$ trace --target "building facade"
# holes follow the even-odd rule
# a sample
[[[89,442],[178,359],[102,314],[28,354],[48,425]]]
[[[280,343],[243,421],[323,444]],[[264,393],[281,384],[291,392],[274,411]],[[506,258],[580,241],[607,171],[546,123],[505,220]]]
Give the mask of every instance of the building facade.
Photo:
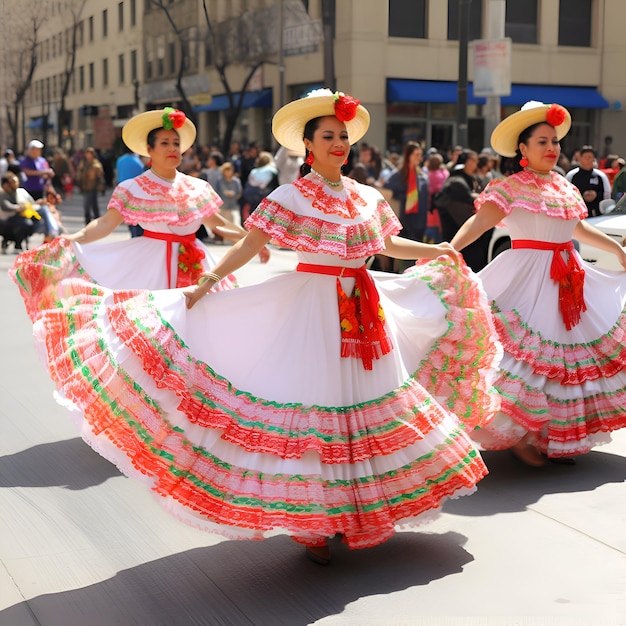
[[[240,113],[231,138],[275,148],[271,135],[271,115],[284,102],[325,84],[357,96],[372,114],[372,123],[365,140],[388,150],[398,150],[410,138],[444,150],[459,142],[459,88],[460,62],[459,23],[467,24],[467,145],[478,150],[485,146],[489,128],[486,122],[487,99],[474,95],[474,41],[488,39],[497,16],[501,16],[503,35],[511,39],[510,94],[500,97],[499,115],[505,116],[529,100],[562,103],[572,112],[573,128],[562,144],[568,154],[583,144],[592,143],[600,154],[611,152],[626,154],[626,128],[622,122],[622,103],[626,103],[626,80],[620,63],[626,60],[626,47],[620,30],[626,16],[624,0],[338,0],[266,0],[69,0],[62,2],[24,0],[4,8],[5,19],[12,20],[25,5],[49,6],[49,16],[40,27],[36,52],[39,59],[23,102],[23,141],[46,134],[47,144],[77,149],[90,145],[116,152],[121,126],[134,112],[167,105],[192,107],[197,124],[199,144],[221,144],[227,134],[232,101],[238,102],[245,84]],[[63,106],[60,97],[73,30],[77,32],[75,60]],[[6,119],[2,121],[0,142],[9,145]],[[4,85],[4,99],[11,86]]]

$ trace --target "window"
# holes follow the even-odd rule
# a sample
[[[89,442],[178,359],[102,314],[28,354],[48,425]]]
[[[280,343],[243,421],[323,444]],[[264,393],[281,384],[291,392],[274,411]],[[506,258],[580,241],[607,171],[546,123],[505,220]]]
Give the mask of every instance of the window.
[[[136,0],[130,0],[130,26],[133,27],[136,25]]]
[[[102,35],[105,39],[108,35],[108,10],[104,9],[102,13]]]
[[[164,68],[165,46],[165,40],[164,36],[159,36],[157,39],[157,66],[156,70],[157,76],[164,76]]]
[[[138,80],[137,57],[137,50],[132,50],[130,54],[130,64],[131,80],[133,83]]]
[[[567,3],[561,2],[559,6],[559,38],[558,43],[562,46],[570,46],[591,47],[592,0],[568,0]]]
[[[124,28],[124,4],[125,3],[121,2],[118,5],[118,29],[121,33],[122,32]]]
[[[94,38],[94,18],[95,17],[91,16],[88,19],[88,34],[89,42],[93,42]]]
[[[120,54],[118,58],[118,63],[119,69],[118,67],[119,84],[123,84],[125,81],[125,71],[124,54]]]
[[[84,66],[80,66],[79,69],[79,91],[82,92],[84,91],[84,85],[85,87],[84,80]]]
[[[92,62],[90,63],[89,64],[89,89],[93,90],[95,87],[95,70],[94,63]]]
[[[469,3],[469,29],[468,40],[482,39],[482,4],[481,0],[475,0]],[[459,0],[448,0],[448,29],[447,38],[451,41],[459,41]]]
[[[104,87],[108,86],[109,82],[109,75],[108,60],[106,57],[102,62],[103,85]]]
[[[528,43],[532,44],[537,43],[537,0],[507,0],[506,5],[505,30],[505,36],[511,38],[514,43]],[[570,2],[568,2],[568,10],[571,11]],[[561,1],[561,5],[566,4]]]
[[[169,72],[172,74],[176,72],[176,51],[174,42],[169,42],[168,45]]]
[[[389,0],[388,37],[426,38],[426,13],[425,0]]]

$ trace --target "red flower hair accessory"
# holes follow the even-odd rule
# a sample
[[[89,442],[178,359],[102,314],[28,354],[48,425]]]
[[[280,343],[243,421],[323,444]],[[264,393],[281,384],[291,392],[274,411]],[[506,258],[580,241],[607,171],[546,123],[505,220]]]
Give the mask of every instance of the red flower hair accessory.
[[[337,119],[343,122],[350,121],[356,117],[357,109],[360,104],[360,101],[350,96],[340,92],[335,92],[334,97],[334,108]]]
[[[564,108],[560,105],[556,104],[549,105],[546,115],[546,122],[554,127],[560,126],[564,122],[566,118],[566,112]]]
[[[165,130],[180,129],[184,124],[186,120],[186,116],[184,112],[178,110],[171,107],[165,107],[164,112],[162,116],[163,123],[163,127]]]

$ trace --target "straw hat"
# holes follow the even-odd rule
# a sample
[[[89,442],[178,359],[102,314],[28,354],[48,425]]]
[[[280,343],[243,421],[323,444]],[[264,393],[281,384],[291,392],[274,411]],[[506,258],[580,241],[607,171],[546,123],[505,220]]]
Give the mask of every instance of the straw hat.
[[[493,148],[498,154],[507,157],[515,157],[519,144],[519,136],[527,128],[538,123],[547,123],[555,128],[558,140],[562,139],[567,133],[571,126],[571,116],[565,108],[558,104],[546,104],[535,101],[529,101],[519,111],[509,116],[499,123],[492,133],[490,141]]]
[[[368,130],[370,117],[368,112],[359,102],[348,95],[341,92],[333,92],[328,89],[319,89],[311,92],[301,99],[290,102],[277,111],[273,118],[272,125],[272,131],[278,143],[287,149],[301,155],[305,153],[303,141],[304,128],[307,122],[317,117],[334,115],[345,123],[350,143],[354,144],[362,138]]]
[[[196,137],[196,129],[193,123],[187,118],[183,112],[169,107],[159,110],[146,111],[131,118],[124,126],[122,130],[122,139],[129,149],[140,156],[149,157],[147,139],[150,131],[163,128],[176,130],[180,138],[180,146],[182,154],[193,145]]]

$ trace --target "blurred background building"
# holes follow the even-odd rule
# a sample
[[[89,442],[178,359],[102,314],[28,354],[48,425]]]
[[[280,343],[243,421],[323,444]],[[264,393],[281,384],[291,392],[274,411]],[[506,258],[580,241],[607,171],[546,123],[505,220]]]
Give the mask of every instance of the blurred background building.
[[[198,124],[198,143],[228,146],[232,139],[275,147],[270,131],[272,114],[281,104],[320,86],[329,86],[357,96],[372,114],[372,124],[365,140],[388,150],[398,150],[410,138],[444,150],[459,142],[459,36],[465,23],[468,40],[467,123],[467,146],[479,150],[486,144],[486,98],[474,95],[474,43],[493,32],[494,0],[22,0],[4,5],[0,31],[4,69],[0,77],[0,145],[21,151],[32,137],[71,152],[91,144],[100,150],[119,152],[121,126],[134,112],[169,105],[183,109]],[[600,155],[610,152],[626,153],[626,127],[621,104],[626,102],[626,44],[622,33],[626,15],[625,0],[500,0],[506,8],[501,16],[504,36],[511,39],[510,94],[501,97],[499,114],[503,117],[531,99],[564,104],[572,113],[573,130],[563,141],[566,154],[587,143],[595,145]],[[459,19],[464,4],[468,20]]]

